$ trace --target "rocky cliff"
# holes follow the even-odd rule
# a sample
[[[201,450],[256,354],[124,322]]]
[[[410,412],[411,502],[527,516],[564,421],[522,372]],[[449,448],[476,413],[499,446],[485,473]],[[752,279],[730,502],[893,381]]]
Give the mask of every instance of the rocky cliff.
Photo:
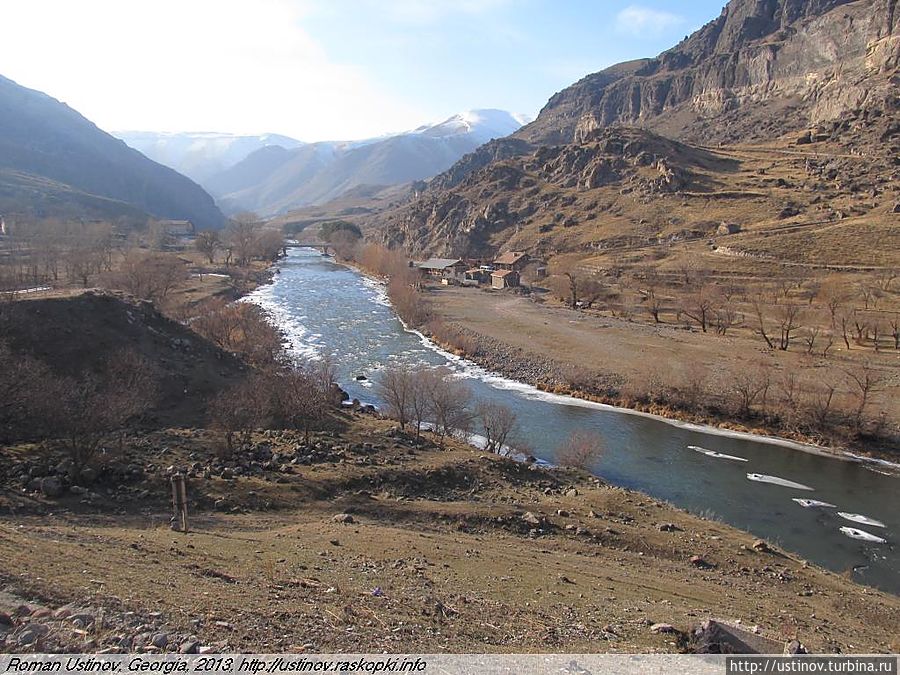
[[[622,64],[588,76],[552,97],[536,120],[515,135],[533,143],[549,144],[574,141],[579,134],[613,124],[641,125],[671,137],[718,142],[764,138],[835,119],[849,111],[870,106],[883,106],[885,99],[896,98],[900,44],[898,0],[731,0],[719,17],[656,58]]]

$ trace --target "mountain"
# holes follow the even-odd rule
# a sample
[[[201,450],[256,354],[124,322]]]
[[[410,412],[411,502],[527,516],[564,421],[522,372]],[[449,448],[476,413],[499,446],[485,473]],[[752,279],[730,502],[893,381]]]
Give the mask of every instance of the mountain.
[[[423,126],[404,133],[361,141],[312,143],[291,149],[262,148],[229,169],[207,179],[204,184],[227,210],[250,210],[265,214],[283,213],[294,207],[327,202],[355,187],[363,185],[393,185],[426,178],[445,170],[462,157],[490,139],[506,136],[521,127],[522,118],[500,110],[475,110],[455,115],[437,124]]]
[[[121,131],[114,134],[128,145],[157,162],[170,167],[201,184],[208,178],[233,166],[254,152],[263,148],[278,147],[289,149],[303,145],[302,141],[276,134],[265,134],[257,136],[205,132],[191,133],[164,133],[137,131]]]
[[[224,217],[210,196],[198,185],[170,168],[158,164],[100,129],[71,108],[43,93],[23,87],[0,75],[0,213],[33,217],[63,217],[126,218],[132,221],[142,213],[144,222],[148,216],[191,220],[200,228],[222,227]]]
[[[623,63],[586,77],[550,98],[536,120],[515,135],[537,145],[572,142],[578,133],[615,124],[638,125],[671,137],[708,142],[731,142],[765,138],[834,119],[848,111],[881,103],[897,95],[897,67],[900,60],[899,11],[896,0],[731,0],[718,17],[674,47],[654,58]]]
[[[626,62],[586,77],[551,98],[535,120],[507,137],[488,142],[370,221],[387,243],[421,254],[484,256],[499,250],[527,250],[549,259],[559,255],[596,256],[662,245],[662,241],[707,240],[724,220],[742,226],[741,251],[765,257],[778,256],[860,264],[885,245],[879,232],[890,232],[900,208],[896,179],[900,154],[900,11],[895,0],[731,0],[719,17],[659,57]]]

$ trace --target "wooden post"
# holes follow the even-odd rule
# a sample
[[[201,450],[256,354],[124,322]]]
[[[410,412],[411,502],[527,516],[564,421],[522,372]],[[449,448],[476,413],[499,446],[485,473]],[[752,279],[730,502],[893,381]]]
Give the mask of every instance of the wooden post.
[[[185,476],[179,472],[172,476],[172,487],[174,514],[172,522],[173,529],[188,533],[186,485]]]

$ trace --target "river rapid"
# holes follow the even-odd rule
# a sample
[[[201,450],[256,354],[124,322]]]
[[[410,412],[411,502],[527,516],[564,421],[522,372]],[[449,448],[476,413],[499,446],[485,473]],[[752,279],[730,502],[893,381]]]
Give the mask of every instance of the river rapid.
[[[555,450],[573,430],[592,430],[604,437],[607,451],[591,470],[611,483],[644,492],[694,513],[722,521],[766,539],[809,560],[837,572],[852,570],[853,579],[900,595],[900,478],[861,464],[796,450],[762,438],[721,433],[716,430],[670,422],[568,397],[550,394],[486,371],[472,363],[444,352],[399,322],[379,284],[311,249],[292,247],[271,284],[259,288],[246,299],[263,307],[287,336],[289,351],[298,358],[313,359],[331,356],[342,387],[355,399],[379,405],[373,383],[382,368],[399,363],[449,367],[470,386],[475,399],[497,401],[513,409],[518,417],[519,441],[535,456],[552,464]],[[811,491],[748,480],[747,473],[775,476],[811,487]],[[855,540],[841,532],[840,527],[858,528],[888,541],[884,545]],[[838,511],[863,515],[884,523],[884,528],[849,521],[839,516]],[[792,499],[813,499],[833,504],[837,508],[805,508]],[[688,446],[695,446],[748,461],[710,456]]]

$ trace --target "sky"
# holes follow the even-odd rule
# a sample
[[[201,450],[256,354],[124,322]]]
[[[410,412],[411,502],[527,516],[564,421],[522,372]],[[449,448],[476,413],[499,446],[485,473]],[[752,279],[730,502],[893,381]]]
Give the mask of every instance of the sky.
[[[280,133],[305,141],[358,139],[405,130],[474,108],[498,108],[535,117],[550,96],[586,75],[625,60],[656,55],[720,14],[724,0],[298,0],[0,0],[0,74],[65,102],[107,131],[214,131],[243,134]]]

